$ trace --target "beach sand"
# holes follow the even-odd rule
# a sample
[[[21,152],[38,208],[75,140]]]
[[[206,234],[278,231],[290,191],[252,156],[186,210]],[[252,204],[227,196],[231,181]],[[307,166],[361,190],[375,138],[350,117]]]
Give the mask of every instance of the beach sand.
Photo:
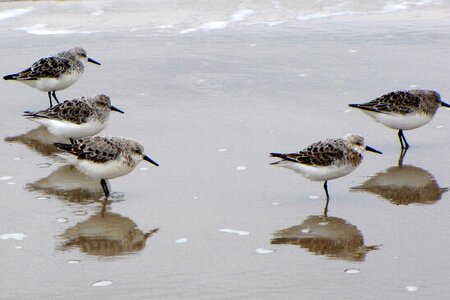
[[[0,74],[5,75],[22,70],[41,57],[80,45],[102,66],[87,65],[84,75],[74,86],[56,93],[61,100],[105,92],[125,114],[112,114],[108,126],[101,134],[122,136],[138,140],[160,167],[142,162],[133,173],[110,181],[113,197],[105,215],[101,216],[101,187],[58,159],[49,134],[21,116],[23,111],[47,108],[47,94],[13,81],[0,81],[1,116],[0,231],[1,299],[87,298],[92,299],[245,299],[381,299],[447,299],[450,273],[448,227],[449,195],[444,188],[449,187],[450,110],[440,109],[432,122],[417,130],[404,132],[411,146],[404,160],[406,170],[396,170],[400,149],[397,132],[378,124],[359,111],[350,110],[347,104],[369,101],[389,91],[414,88],[436,89],[447,102],[450,97],[448,78],[450,51],[449,6],[431,1],[389,4],[379,0],[367,7],[349,6],[337,1],[303,7],[293,1],[233,1],[212,5],[202,2],[133,1],[127,5],[119,1],[0,2]],[[318,140],[344,136],[347,132],[363,134],[367,144],[384,152],[383,156],[367,152],[360,167],[348,176],[328,182],[331,200],[327,219],[322,216],[325,200],[321,182],[312,182],[291,171],[270,166],[269,152],[297,151]],[[377,174],[378,181],[365,182]]]

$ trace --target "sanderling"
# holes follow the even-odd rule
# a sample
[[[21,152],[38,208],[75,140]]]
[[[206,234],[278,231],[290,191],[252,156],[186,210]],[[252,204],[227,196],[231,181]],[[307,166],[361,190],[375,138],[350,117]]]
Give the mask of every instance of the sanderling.
[[[156,162],[143,153],[144,149],[142,145],[132,140],[120,137],[109,137],[95,136],[73,140],[72,144],[55,143],[55,146],[67,152],[59,154],[68,162],[73,165],[80,171],[89,177],[95,179],[99,179],[106,197],[110,194],[106,180],[111,179],[128,174],[134,169],[141,160],[145,160],[157,166],[159,166]]]
[[[111,105],[110,97],[101,94],[93,97],[83,97],[65,101],[45,110],[34,112],[26,111],[24,115],[30,119],[46,127],[51,134],[57,137],[68,139],[71,138],[76,139],[97,134],[105,128],[111,111],[124,112]]]
[[[52,107],[52,95],[58,104],[59,102],[55,93],[57,91],[62,90],[72,85],[80,78],[84,71],[84,62],[90,62],[100,65],[100,63],[90,58],[88,58],[85,49],[78,47],[73,48],[45,58],[42,58],[36,62],[30,67],[18,73],[4,76],[3,79],[8,80],[17,80],[41,91],[48,92],[48,96],[50,101],[50,107]]]
[[[360,109],[377,121],[390,128],[399,130],[398,135],[402,149],[408,149],[409,147],[402,130],[411,130],[422,126],[431,121],[437,110],[441,106],[450,107],[450,105],[442,101],[440,96],[437,92],[430,90],[410,90],[408,91],[397,91],[389,93],[369,102],[361,104],[349,104],[349,106]]]
[[[369,146],[365,145],[364,138],[358,135],[352,134],[346,134],[343,138],[329,139],[312,144],[305,149],[298,152],[285,154],[281,153],[271,153],[271,156],[281,158],[282,160],[271,164],[281,166],[295,171],[301,174],[308,179],[314,181],[324,181],[324,187],[327,198],[326,212],[329,198],[327,183],[328,180],[335,179],[347,175],[356,169],[363,159],[362,153],[366,150],[381,154],[381,152]]]

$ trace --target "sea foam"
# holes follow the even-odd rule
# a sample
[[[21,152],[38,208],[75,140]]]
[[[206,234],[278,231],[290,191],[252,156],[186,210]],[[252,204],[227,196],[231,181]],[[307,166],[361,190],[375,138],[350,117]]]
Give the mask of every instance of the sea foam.
[[[2,11],[0,11],[0,21],[7,19],[14,18],[28,13],[34,10],[34,8],[32,7],[28,7],[26,8],[20,8]]]

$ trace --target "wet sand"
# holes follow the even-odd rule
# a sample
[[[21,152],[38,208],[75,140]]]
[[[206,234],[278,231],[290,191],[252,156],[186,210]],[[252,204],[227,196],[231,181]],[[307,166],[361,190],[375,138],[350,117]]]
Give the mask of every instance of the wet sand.
[[[215,20],[228,20],[220,14],[175,30],[155,28],[141,19],[100,25],[99,33],[35,34],[13,29],[40,23],[56,24],[67,30],[69,12],[45,9],[58,3],[0,3],[0,10],[34,6],[33,19],[2,20],[0,67],[2,76],[23,69],[40,57],[75,46],[83,46],[102,66],[88,65],[82,78],[73,86],[57,93],[60,99],[104,93],[110,96],[114,105],[126,114],[112,114],[104,133],[137,139],[160,165],[159,169],[143,161],[133,173],[110,182],[114,198],[101,216],[101,184],[93,182],[59,160],[46,132],[20,115],[25,110],[43,109],[49,104],[46,94],[18,83],[0,80],[1,117],[0,230],[0,276],[1,298],[34,299],[62,298],[117,299],[129,298],[254,299],[308,299],[445,299],[450,292],[448,249],[449,186],[450,110],[440,108],[431,124],[404,134],[412,146],[406,155],[402,171],[397,166],[400,149],[396,132],[372,121],[361,112],[349,110],[347,104],[373,99],[388,91],[415,87],[439,90],[444,100],[449,100],[448,71],[450,52],[449,21],[440,17],[449,7],[427,7],[391,14],[352,15],[271,26],[260,24],[233,24],[220,30],[197,30],[183,35],[179,32]],[[327,219],[322,215],[325,201],[321,182],[311,182],[294,172],[271,166],[270,151],[295,151],[324,138],[343,136],[349,132],[362,134],[369,145],[384,152],[383,156],[366,152],[363,163],[354,173],[328,183],[331,197]],[[233,4],[221,14],[229,16],[240,4]],[[77,29],[95,31],[95,22]],[[114,15],[115,11],[104,11],[102,18]],[[132,14],[136,5],[125,12],[123,18]],[[86,5],[77,1],[65,5]]]

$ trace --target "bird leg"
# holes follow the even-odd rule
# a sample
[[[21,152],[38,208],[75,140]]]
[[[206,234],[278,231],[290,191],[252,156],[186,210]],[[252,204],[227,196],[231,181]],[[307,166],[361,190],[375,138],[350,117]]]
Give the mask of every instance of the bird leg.
[[[110,194],[106,181],[103,179],[102,178],[100,182],[106,198],[108,198],[108,197]]]
[[[53,91],[52,94],[53,98],[55,99],[57,103],[60,103],[57,98],[56,95],[56,91]]]
[[[399,130],[398,135],[401,145],[402,150],[403,149],[407,149],[406,150],[409,148],[409,144],[407,142],[402,130]]]
[[[48,95],[50,103],[50,109],[53,105],[52,104],[52,100],[51,93],[49,90]]]
[[[326,204],[324,210],[324,216],[327,217],[328,208],[329,200],[329,196],[327,184],[327,181],[325,181],[323,186],[325,190],[327,198],[326,200]]]
[[[106,181],[103,179],[102,178],[100,182],[105,195],[105,198],[102,206],[101,215],[103,216],[106,210],[107,200],[108,202],[108,197],[110,194]]]

